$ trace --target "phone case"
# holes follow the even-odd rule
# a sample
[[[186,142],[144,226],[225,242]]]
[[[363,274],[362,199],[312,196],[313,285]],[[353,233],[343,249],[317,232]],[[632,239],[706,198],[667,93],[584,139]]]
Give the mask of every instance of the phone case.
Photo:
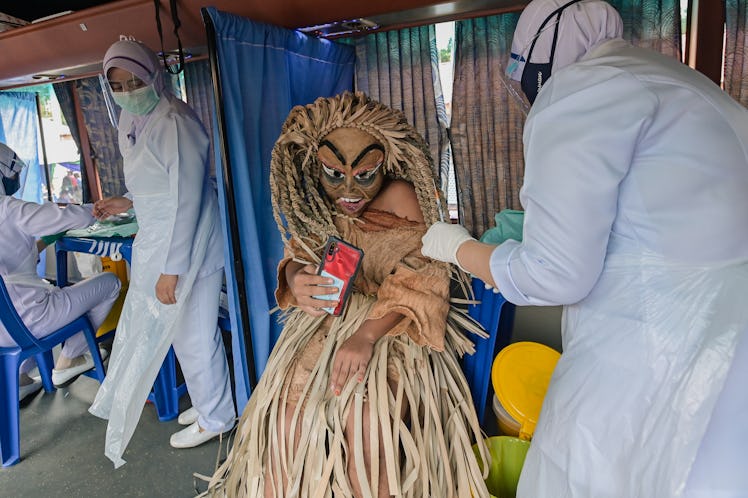
[[[364,255],[362,250],[334,236],[330,236],[324,248],[323,259],[317,274],[334,279],[334,283],[330,285],[338,288],[340,292],[333,294],[314,296],[319,299],[334,300],[339,300],[338,306],[323,309],[335,317],[341,315],[344,309]]]

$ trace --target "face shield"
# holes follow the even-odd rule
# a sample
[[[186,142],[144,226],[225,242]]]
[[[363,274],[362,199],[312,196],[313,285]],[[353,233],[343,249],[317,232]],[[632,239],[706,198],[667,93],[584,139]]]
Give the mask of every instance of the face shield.
[[[119,110],[114,101],[111,88],[106,78],[103,74],[99,74],[99,81],[107,110],[109,119],[114,128],[118,128]]]

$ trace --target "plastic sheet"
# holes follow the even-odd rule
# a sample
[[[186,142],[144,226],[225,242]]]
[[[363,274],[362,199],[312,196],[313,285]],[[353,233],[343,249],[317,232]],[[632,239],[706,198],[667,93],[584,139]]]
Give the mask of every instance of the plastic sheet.
[[[641,254],[613,235],[605,267],[592,293],[580,303],[565,308],[563,320],[563,353],[553,375],[519,485],[518,497],[588,497],[679,496],[683,491],[692,464],[723,385],[739,339],[748,329],[748,308],[743,304],[748,283],[748,262],[709,267],[671,263],[654,254]]]
[[[208,204],[216,202],[215,196],[203,193],[204,204],[200,216],[191,255],[192,264],[186,274],[180,276],[176,290],[177,300],[176,305],[164,305],[156,299],[154,289],[160,273],[149,270],[159,267],[166,255],[162,248],[162,234],[169,230],[173,214],[166,212],[161,208],[168,202],[168,194],[145,196],[137,200],[139,212],[148,212],[149,216],[140,220],[143,227],[133,245],[133,261],[130,285],[116,333],[107,376],[89,410],[92,414],[109,421],[106,434],[105,454],[117,468],[125,463],[122,456],[133,434],[154,381],[176,333],[177,318],[188,298],[206,253],[210,235],[217,220],[213,218],[217,208]]]

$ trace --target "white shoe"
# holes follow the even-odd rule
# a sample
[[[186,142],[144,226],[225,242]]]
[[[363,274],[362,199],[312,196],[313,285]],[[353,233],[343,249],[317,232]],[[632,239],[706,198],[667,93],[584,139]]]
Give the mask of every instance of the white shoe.
[[[36,393],[41,389],[42,385],[41,381],[36,380],[29,384],[23,385],[19,385],[19,402],[23,401],[26,398]]]
[[[172,435],[170,439],[170,445],[174,448],[180,449],[196,447],[220,435],[220,433],[204,430],[200,433],[200,428],[198,422],[195,422],[182,430]]]
[[[94,368],[94,363],[90,353],[83,354],[84,362],[81,364],[72,366],[65,369],[52,369],[52,380],[55,387],[65,387],[73,382],[80,375]]]
[[[190,425],[197,421],[199,415],[197,410],[193,407],[191,407],[180,414],[177,421],[181,425],[186,425],[184,426]]]

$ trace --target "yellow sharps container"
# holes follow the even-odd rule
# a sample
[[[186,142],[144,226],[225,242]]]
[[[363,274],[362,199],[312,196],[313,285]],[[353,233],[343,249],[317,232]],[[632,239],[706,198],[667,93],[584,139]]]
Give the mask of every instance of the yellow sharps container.
[[[504,434],[526,440],[530,440],[534,432],[551,376],[560,355],[557,351],[545,345],[533,342],[519,342],[510,345],[500,351],[493,363],[491,375],[495,396],[493,407],[497,417],[500,431]]]

